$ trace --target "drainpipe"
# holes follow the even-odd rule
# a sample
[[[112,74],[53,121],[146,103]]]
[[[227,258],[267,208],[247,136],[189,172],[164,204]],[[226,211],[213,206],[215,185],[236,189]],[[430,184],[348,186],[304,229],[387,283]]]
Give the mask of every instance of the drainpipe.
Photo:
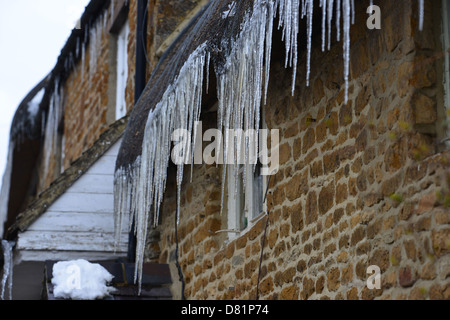
[[[137,18],[136,41],[136,53],[135,84],[135,104],[137,103],[146,85],[146,69],[147,65],[146,54],[147,22],[147,17],[146,10],[148,10],[148,0],[138,0],[137,7]],[[129,262],[134,263],[136,259],[136,237],[134,233],[134,220],[131,232],[129,233],[128,258]]]

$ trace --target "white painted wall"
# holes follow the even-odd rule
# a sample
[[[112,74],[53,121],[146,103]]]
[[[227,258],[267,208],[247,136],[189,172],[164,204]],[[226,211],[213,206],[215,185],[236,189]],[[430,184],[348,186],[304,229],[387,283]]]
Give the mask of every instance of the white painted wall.
[[[82,258],[92,260],[108,260],[126,256],[128,233],[126,229],[127,223],[124,223],[122,242],[114,254],[114,225],[113,208],[114,204],[113,191],[113,184],[115,163],[120,145],[120,141],[113,146],[81,177],[60,197],[49,207],[47,211],[24,232],[19,234],[16,251],[20,252],[21,260],[26,261],[67,260]]]

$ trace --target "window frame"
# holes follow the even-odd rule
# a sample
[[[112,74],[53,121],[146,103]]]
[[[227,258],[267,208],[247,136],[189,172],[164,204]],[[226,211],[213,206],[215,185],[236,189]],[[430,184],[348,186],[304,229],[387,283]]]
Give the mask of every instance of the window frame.
[[[126,96],[126,92],[128,76],[128,39],[130,31],[129,24],[127,19],[119,31],[117,35],[116,55],[116,82],[115,89],[116,93],[115,112],[115,120],[118,120],[124,117],[127,113]]]
[[[118,74],[118,57],[119,35],[128,24],[128,31],[130,34],[129,17],[129,3],[125,0],[115,0],[110,3],[109,10],[111,17],[109,24],[109,48],[108,65],[109,69],[108,88],[108,100],[106,118],[106,123],[109,125],[122,118],[123,113],[118,113],[118,105],[121,98],[118,94],[118,83],[119,79]],[[123,94],[126,98],[126,85],[128,80],[126,79],[123,85],[124,87]],[[126,70],[129,72],[128,62],[127,60]],[[128,59],[128,47],[125,53],[126,53]],[[128,109],[126,103],[124,109]],[[129,44],[129,40],[127,40],[127,47]],[[125,78],[126,78],[130,75],[128,74]]]
[[[268,181],[267,176],[261,175],[259,160],[253,172],[254,164],[238,165],[240,171],[237,183],[235,180],[236,166],[227,164],[227,181],[226,185],[227,191],[227,227],[228,239],[231,241],[243,235],[247,232],[261,219],[267,214],[267,205],[265,201],[265,195]],[[255,212],[255,206],[254,202],[255,198],[255,174],[258,170],[261,178],[261,185],[259,194],[259,198],[262,202],[261,212]],[[261,129],[268,129],[265,121],[264,112],[261,112]],[[246,188],[243,188],[243,177],[244,165],[246,169],[246,174],[250,177],[246,179]],[[238,206],[242,209],[238,216]],[[246,196],[245,191],[251,195]],[[238,192],[235,191],[237,186]]]

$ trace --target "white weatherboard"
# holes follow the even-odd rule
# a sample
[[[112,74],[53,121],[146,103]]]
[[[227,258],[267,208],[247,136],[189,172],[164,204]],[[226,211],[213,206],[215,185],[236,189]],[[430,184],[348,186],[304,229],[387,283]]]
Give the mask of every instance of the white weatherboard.
[[[23,261],[65,260],[82,258],[98,260],[108,260],[126,256],[128,234],[127,223],[123,223],[121,242],[118,248],[114,249],[114,204],[113,187],[115,163],[120,145],[120,141],[114,145],[101,157],[95,162],[93,166],[70,187],[24,232],[19,234],[17,248]]]

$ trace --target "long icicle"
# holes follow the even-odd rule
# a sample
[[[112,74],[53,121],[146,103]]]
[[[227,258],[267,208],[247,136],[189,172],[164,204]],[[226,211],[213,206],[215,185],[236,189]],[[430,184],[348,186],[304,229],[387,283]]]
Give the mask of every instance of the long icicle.
[[[419,30],[421,31],[423,30],[424,16],[424,0],[418,0],[419,2],[418,7],[419,5]]]

